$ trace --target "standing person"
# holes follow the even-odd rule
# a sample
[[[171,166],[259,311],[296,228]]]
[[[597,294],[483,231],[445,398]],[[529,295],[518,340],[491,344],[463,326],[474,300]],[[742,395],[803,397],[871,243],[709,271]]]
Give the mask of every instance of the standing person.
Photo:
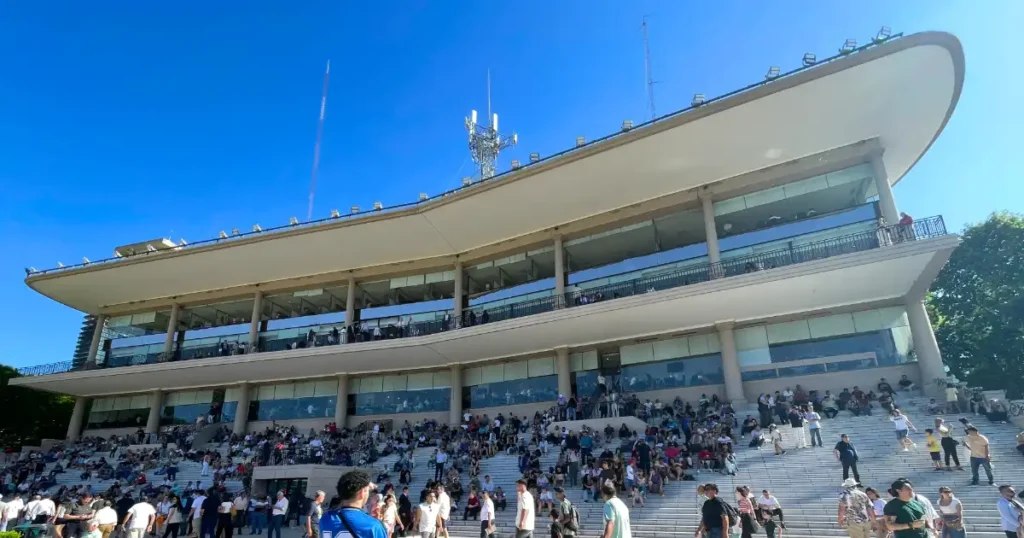
[[[221,499],[218,491],[211,487],[207,492],[207,496],[201,505],[200,538],[216,538],[216,531],[219,520],[219,509],[221,505]]]
[[[942,520],[942,529],[941,538],[966,538],[963,516],[963,507],[961,502],[953,494],[950,488],[946,487],[939,488],[940,498],[938,504],[938,510]]]
[[[486,538],[495,532],[494,520],[495,518],[495,510],[493,502],[488,491],[484,490],[481,494],[480,527],[480,538]]]
[[[843,471],[843,480],[848,479],[850,470],[852,470],[854,478],[858,485],[860,482],[860,477],[857,468],[857,463],[859,456],[855,447],[850,441],[848,435],[844,433],[845,434],[841,434],[841,439],[834,448],[834,454],[838,462],[842,463]]]
[[[377,487],[371,481],[369,475],[362,471],[349,471],[340,477],[337,485],[340,508],[329,510],[321,519],[320,526],[326,536],[328,530],[333,536],[344,538],[390,538],[381,522],[362,511],[368,499],[371,490]]]
[[[806,432],[804,428],[804,416],[796,406],[788,412],[788,419],[796,437],[796,448],[807,448]]]
[[[323,503],[325,500],[325,492],[321,490],[316,491],[311,503],[305,519],[305,525],[306,535],[310,538],[320,538],[320,520],[323,515]]]
[[[275,530],[277,538],[281,538],[281,530],[288,513],[289,503],[284,491],[277,492],[277,498],[271,509],[271,516],[269,521],[268,534],[268,538],[274,538]]]
[[[944,454],[945,470],[951,470],[950,463],[951,458],[956,467],[956,470],[961,471],[963,470],[957,454],[959,443],[952,437],[952,429],[946,425],[943,419],[937,418],[935,421],[937,430],[940,437],[940,444]]]
[[[381,511],[380,516],[380,520],[384,526],[388,537],[390,538],[396,536],[396,528],[399,530],[404,530],[404,527],[399,517],[397,501],[393,493],[389,493],[385,498],[384,503],[384,507]],[[318,538],[319,534],[310,536]]]
[[[575,487],[579,485],[580,467],[578,450],[568,450],[568,481],[570,487]]]
[[[420,503],[413,519],[413,525],[418,531],[421,538],[434,538],[439,522],[439,506],[436,501],[436,496],[434,492],[428,490],[424,501]]]
[[[263,531],[267,526],[267,515],[270,505],[270,500],[268,496],[263,498],[254,498],[250,503],[251,514],[250,531],[249,535],[262,535]]]
[[[884,514],[887,528],[892,532],[894,538],[928,538],[928,534],[926,514],[926,509],[920,502],[916,500],[912,484],[904,479],[898,479],[891,486],[889,493],[895,497],[884,506]]]
[[[770,424],[769,429],[769,437],[773,443],[775,454],[778,456],[784,455],[786,451],[782,449],[782,435],[780,431],[775,424]]]
[[[602,538],[632,538],[630,521],[628,508],[621,500],[616,497],[616,491],[613,485],[609,483],[604,483],[601,487],[602,496],[605,501],[603,511],[604,530]]]
[[[891,413],[890,420],[893,422],[895,431],[898,441],[904,452],[909,451],[909,447],[915,444],[909,439],[909,429],[917,430],[915,426],[911,423],[910,419],[899,410],[894,408]]]
[[[752,538],[755,531],[755,517],[754,506],[751,497],[749,488],[745,486],[741,486],[736,488],[737,509],[740,515],[741,533],[742,538]]]
[[[929,452],[930,457],[936,471],[940,471],[943,469],[941,461],[941,450],[940,441],[934,436],[934,430],[929,428],[925,430],[925,438],[926,446]]]
[[[871,538],[871,531],[876,523],[876,516],[871,499],[863,492],[857,489],[858,483],[856,479],[847,479],[842,483],[843,493],[839,496],[838,509],[838,522],[839,526],[846,529],[850,538]]]
[[[193,495],[189,510],[189,525],[186,533],[190,536],[198,536],[201,531],[202,504],[206,502],[206,496],[201,492],[196,491],[191,495]]]
[[[146,534],[153,532],[156,516],[156,511],[153,506],[149,503],[147,497],[142,496],[139,501],[130,508],[127,515],[121,523],[127,534],[128,538],[144,538]]]
[[[988,439],[979,433],[977,428],[972,425],[968,425],[966,429],[967,433],[964,443],[970,451],[970,461],[972,477],[972,485],[979,485],[979,467],[984,467],[987,475],[989,485],[994,485],[994,481],[991,464],[990,455],[990,444]]]
[[[878,491],[870,487],[865,489],[865,493],[871,501],[874,513],[876,518],[872,527],[875,538],[885,538],[890,534],[885,525],[883,514],[886,501],[880,498]]]
[[[228,493],[221,500],[217,507],[216,538],[221,538],[222,536],[226,538],[232,538],[233,534],[234,523],[232,519],[233,500]]]
[[[536,506],[533,497],[527,489],[527,482],[521,479],[516,482],[516,486],[518,497],[515,524],[516,531],[515,538],[531,538],[535,525],[535,512]]]
[[[163,534],[163,538],[170,536],[173,538],[178,538],[180,527],[183,521],[183,510],[180,502],[180,498],[172,493],[169,498],[169,506],[167,514],[167,523]]]
[[[808,424],[811,440],[811,447],[823,447],[823,443],[821,435],[821,428],[820,424],[821,420],[821,416],[810,406],[805,406],[804,409],[805,412],[804,417]]]
[[[237,534],[241,535],[244,528],[247,524],[252,524],[247,521],[248,515],[248,511],[250,500],[245,490],[243,490],[235,497],[233,502],[234,508],[234,527]]]
[[[562,527],[562,533],[565,538],[575,537],[579,529],[579,524],[578,515],[571,503],[566,497],[563,488],[555,487],[555,495],[558,502],[556,509],[558,513],[558,521]]]
[[[1024,538],[1024,505],[1015,498],[1015,491],[1013,487],[1009,485],[1003,485],[999,487],[1001,497],[997,502],[997,507],[1001,517],[1001,528],[1004,532],[1007,538]]]
[[[117,512],[112,507],[110,501],[104,501],[103,507],[97,511],[94,518],[97,522],[102,538],[108,538],[113,533],[116,528],[118,520]],[[177,538],[176,533],[174,538]]]
[[[709,483],[703,486],[704,494],[707,498],[701,506],[701,521],[697,530],[694,534],[695,538],[700,538],[702,534],[706,538],[729,538],[729,531],[731,524],[729,515],[732,510],[723,500],[718,497],[719,490],[717,484]]]
[[[451,498],[446,492],[443,484],[439,482],[436,486],[438,506],[438,518],[439,524],[438,535],[443,534],[445,538],[448,538],[448,522],[450,517],[451,505]]]
[[[445,452],[443,447],[439,448],[439,449],[435,458],[435,474],[434,481],[440,481],[444,479],[444,468],[448,458],[447,454]]]

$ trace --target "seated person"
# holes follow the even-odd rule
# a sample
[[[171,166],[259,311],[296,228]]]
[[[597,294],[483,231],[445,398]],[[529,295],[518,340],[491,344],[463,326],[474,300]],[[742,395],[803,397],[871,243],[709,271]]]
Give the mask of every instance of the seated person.
[[[757,429],[759,429],[758,425],[757,420],[750,415],[748,415],[741,428],[741,437],[744,437],[748,432],[752,432]]]
[[[915,389],[916,385],[904,374],[898,382],[900,389],[904,391],[909,391]]]
[[[945,406],[936,402],[937,399],[931,398],[927,405],[927,409],[929,414],[944,414]]]
[[[989,403],[989,407],[987,416],[991,422],[1004,423],[1009,420],[1008,409],[1004,403],[993,398]]]
[[[838,415],[839,409],[839,404],[834,396],[827,390],[826,393],[822,400],[821,404],[823,409],[823,414],[828,418],[834,418]]]
[[[890,385],[883,376],[877,386],[879,393],[885,393],[892,394],[894,391],[891,385]]]

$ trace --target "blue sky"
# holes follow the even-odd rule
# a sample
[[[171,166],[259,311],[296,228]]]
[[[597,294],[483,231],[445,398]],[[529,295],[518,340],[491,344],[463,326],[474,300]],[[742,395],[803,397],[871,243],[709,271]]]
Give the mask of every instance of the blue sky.
[[[1024,18],[1024,3],[1013,1],[720,2],[716,3],[613,1],[432,2],[409,0],[357,6],[355,2],[194,2],[8,3],[0,20],[0,246],[0,292],[5,308],[0,309],[0,362],[21,366],[70,359],[82,315],[32,292],[23,284],[24,269],[108,257],[116,245],[163,236],[193,241],[213,237],[220,230],[285,224],[290,216],[304,218],[324,63],[332,59],[332,75],[314,215],[325,217],[332,208],[399,203],[452,188],[471,171],[462,120],[471,108],[486,110],[485,73],[491,69],[493,108],[500,114],[502,130],[519,132],[520,147],[503,155],[501,167],[534,151],[547,155],[572,145],[576,135],[591,139],[615,130],[623,119],[645,120],[647,111],[641,17],[648,15],[658,114],[685,107],[694,93],[716,95],[761,79],[768,66],[797,67],[805,51],[829,57],[848,36],[865,43],[884,23],[896,31],[948,30],[962,39],[967,59],[966,82],[959,106],[941,138],[895,190],[899,207],[916,216],[942,214],[954,229],[997,210],[1024,211],[1024,176],[1016,159],[1023,143],[1024,107],[1018,97],[1024,84],[1015,37]]]

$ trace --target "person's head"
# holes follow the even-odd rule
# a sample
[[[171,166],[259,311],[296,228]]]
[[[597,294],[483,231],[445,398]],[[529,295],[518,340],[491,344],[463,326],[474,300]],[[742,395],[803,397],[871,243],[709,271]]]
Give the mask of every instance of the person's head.
[[[932,435],[934,434],[934,430],[930,428],[924,430],[927,435]]]
[[[705,487],[703,484],[699,485],[698,485],[696,489],[696,493],[697,495],[701,495],[705,494]]]
[[[944,486],[939,488],[940,498],[946,500],[951,499],[953,495],[952,490],[948,487]]]
[[[560,487],[556,487],[555,486],[554,491],[556,498],[560,501],[564,500],[565,496],[564,488]]]
[[[362,508],[365,504],[369,497],[370,493],[375,487],[368,474],[362,471],[351,471],[344,474],[339,478],[338,485],[338,495],[342,498],[344,505],[355,507]]]
[[[999,485],[999,491],[1003,498],[1010,500],[1014,498],[1015,494],[1014,488],[1010,485]]]
[[[425,497],[425,501],[427,504],[431,504],[435,503],[437,498],[435,493],[432,491],[428,490],[426,495]]]
[[[521,479],[516,481],[516,488],[517,492],[521,494],[526,492],[527,490],[527,481]]]
[[[87,524],[89,532],[95,531],[97,530],[99,525],[97,520],[93,519],[90,519]]]
[[[485,475],[484,480],[489,483],[491,479],[490,475]]]
[[[904,478],[900,478],[893,482],[890,488],[890,494],[898,498],[903,501],[908,501],[914,498],[914,492],[912,484],[910,481]]]
[[[879,499],[879,495],[878,491],[874,488],[869,487],[865,489],[865,494],[873,501]]]
[[[840,437],[842,442],[849,442],[849,438],[848,434],[842,433]]]
[[[315,492],[314,501],[315,503],[319,504],[323,503],[326,498],[326,495],[324,491],[320,490],[319,490]]]
[[[847,490],[853,489],[857,487],[858,483],[857,479],[851,478],[847,478],[842,482],[841,487]]]
[[[602,496],[606,501],[611,499],[616,496],[616,490],[614,486],[609,482],[605,482],[601,488],[601,492]]]
[[[717,495],[719,491],[718,486],[714,483],[708,483],[703,486],[704,494],[710,499],[714,499]]]
[[[743,499],[749,497],[749,489],[745,486],[739,486],[735,488],[735,494],[737,499]]]
[[[766,489],[762,491],[762,494],[765,499],[770,498],[771,495],[769,490]]]
[[[978,434],[978,430],[975,426],[971,425],[968,425],[966,429],[968,435],[973,435]]]

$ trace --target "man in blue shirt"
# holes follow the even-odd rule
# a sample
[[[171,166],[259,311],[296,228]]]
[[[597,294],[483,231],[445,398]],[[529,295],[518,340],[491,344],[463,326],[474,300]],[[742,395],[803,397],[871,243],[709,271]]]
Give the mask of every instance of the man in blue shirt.
[[[338,482],[338,492],[341,503],[340,509],[327,511],[323,516],[320,522],[321,537],[329,535],[333,538],[389,538],[386,529],[380,521],[362,511],[372,490],[376,490],[376,485],[371,482],[369,475],[361,471],[351,471],[341,476]]]

